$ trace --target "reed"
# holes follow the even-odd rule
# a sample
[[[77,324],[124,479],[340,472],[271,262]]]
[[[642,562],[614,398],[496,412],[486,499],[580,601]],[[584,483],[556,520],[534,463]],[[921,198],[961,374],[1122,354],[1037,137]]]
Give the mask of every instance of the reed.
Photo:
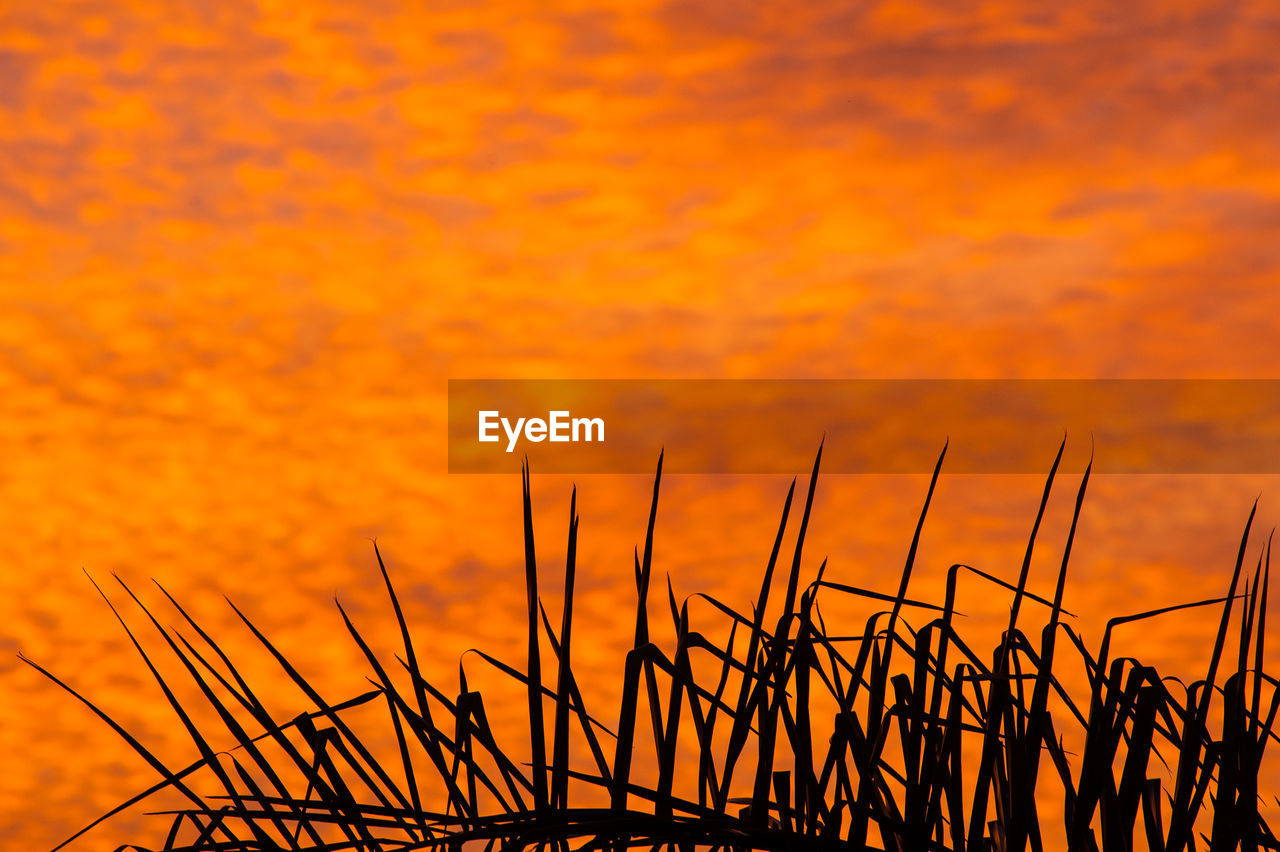
[[[1083,473],[1052,599],[1027,590],[1032,551],[1062,456],[1061,447],[1050,471],[1019,575],[1009,582],[964,565],[951,565],[944,601],[927,602],[907,597],[921,532],[947,450],[942,449],[896,591],[869,591],[824,579],[825,563],[806,573],[802,556],[822,454],[814,460],[792,553],[782,552],[797,493],[792,481],[754,606],[748,611],[700,594],[715,624],[700,632],[668,583],[666,598],[676,641],[663,648],[651,639],[652,554],[663,466],[659,457],[644,543],[633,559],[637,599],[633,645],[622,661],[621,703],[607,717],[586,706],[574,670],[574,590],[578,525],[575,494],[571,497],[560,622],[555,628],[538,595],[548,571],[536,563],[528,468],[523,474],[528,653],[523,668],[481,655],[520,687],[527,701],[528,737],[505,745],[488,721],[484,696],[461,676],[457,691],[429,682],[419,664],[431,638],[412,635],[380,553],[377,558],[404,649],[392,659],[379,658],[344,610],[346,629],[369,663],[371,690],[330,705],[243,611],[234,611],[314,707],[292,719],[273,719],[222,647],[164,591],[190,631],[166,628],[121,580],[209,706],[197,714],[181,700],[132,631],[129,635],[200,755],[187,766],[168,766],[93,703],[44,668],[25,660],[96,713],[162,777],[63,843],[165,789],[185,798],[151,848],[176,852],[274,850],[554,849],[783,850],[1041,850],[1049,833],[1075,850],[1252,850],[1279,846],[1259,809],[1258,773],[1280,703],[1276,679],[1263,672],[1270,541],[1250,573],[1245,564],[1252,511],[1224,597],[1112,618],[1093,652],[1071,627],[1062,604],[1071,550],[1091,471]],[[1185,687],[1132,658],[1111,658],[1112,629],[1181,609],[1217,610],[1218,628],[1205,677]],[[961,576],[973,577],[1009,598],[1009,624],[985,660],[957,629],[956,586]],[[858,630],[827,630],[818,597],[852,596],[881,606]],[[380,710],[399,760],[380,761],[349,720],[358,708]],[[1064,823],[1046,826],[1037,814],[1037,790],[1062,795]],[[1083,663],[1089,694],[1072,696],[1059,673]],[[1084,747],[1069,755],[1062,735],[1069,729]],[[196,723],[212,709],[221,726]],[[1047,616],[1027,627],[1031,608]]]

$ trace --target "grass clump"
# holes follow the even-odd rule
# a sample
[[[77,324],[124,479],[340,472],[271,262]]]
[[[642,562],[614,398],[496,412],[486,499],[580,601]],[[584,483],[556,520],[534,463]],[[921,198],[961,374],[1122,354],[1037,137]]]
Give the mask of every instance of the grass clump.
[[[633,559],[637,599],[632,647],[625,656],[617,713],[604,718],[586,707],[573,666],[577,526],[576,491],[571,499],[560,624],[555,627],[540,601],[528,469],[523,475],[527,656],[522,669],[482,654],[485,660],[519,685],[527,703],[527,741],[501,743],[486,715],[484,696],[465,681],[448,694],[424,677],[420,659],[431,647],[410,633],[389,573],[377,556],[404,648],[393,660],[377,656],[344,610],[341,617],[372,671],[371,690],[330,705],[240,609],[237,615],[314,706],[291,720],[273,718],[215,640],[170,597],[195,639],[162,625],[123,582],[219,721],[215,734],[178,696],[131,631],[129,635],[200,755],[187,766],[168,766],[94,704],[42,667],[27,661],[89,707],[159,773],[162,779],[101,818],[132,808],[162,790],[183,796],[156,848],[171,852],[277,850],[555,849],[782,850],[1038,850],[1065,842],[1071,850],[1254,850],[1279,846],[1259,809],[1258,773],[1277,713],[1277,681],[1263,671],[1270,545],[1251,573],[1244,570],[1252,512],[1224,597],[1113,618],[1094,652],[1062,617],[1067,565],[1091,471],[1084,472],[1052,598],[1038,597],[1026,588],[1032,552],[1062,455],[1061,447],[1047,479],[1019,576],[1008,582],[964,565],[952,565],[942,602],[915,601],[907,596],[922,528],[946,452],[938,458],[896,591],[864,590],[824,579],[826,562],[806,576],[801,560],[822,454],[814,461],[792,553],[782,553],[797,487],[793,479],[754,606],[749,613],[702,594],[718,621],[716,642],[690,624],[689,607],[666,588],[675,645],[661,648],[650,636],[652,556],[662,465],[659,457],[643,550]],[[1185,687],[1132,658],[1111,658],[1112,628],[1175,610],[1218,607],[1218,630],[1205,677]],[[986,660],[957,631],[956,584],[967,573],[1009,596],[1009,624]],[[851,596],[883,605],[856,632],[827,630],[818,597]],[[381,762],[350,720],[357,708],[381,708],[399,759]],[[1062,795],[1062,824],[1049,825],[1038,815],[1037,790]],[[1073,698],[1059,677],[1065,666],[1084,664],[1089,695]],[[1048,612],[1039,633],[1024,627],[1031,606]],[[1062,745],[1067,729],[1084,744],[1076,755]],[[781,615],[766,622],[766,608],[781,592]]]

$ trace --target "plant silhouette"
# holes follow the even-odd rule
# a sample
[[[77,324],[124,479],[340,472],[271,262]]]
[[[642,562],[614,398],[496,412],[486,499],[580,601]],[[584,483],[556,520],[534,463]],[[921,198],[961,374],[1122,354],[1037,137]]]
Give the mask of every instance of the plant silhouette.
[[[107,813],[95,825],[165,789],[182,794],[185,806],[166,814],[170,830],[154,848],[174,851],[495,849],[745,849],[1038,850],[1045,844],[1036,793],[1048,775],[1062,792],[1065,822],[1051,830],[1074,850],[1252,850],[1279,845],[1259,812],[1258,770],[1273,733],[1280,691],[1263,666],[1270,541],[1249,578],[1244,570],[1251,512],[1225,597],[1113,618],[1093,653],[1062,616],[1067,567],[1092,466],[1082,476],[1053,597],[1041,598],[1027,589],[1032,550],[1062,456],[1061,446],[1050,470],[1018,578],[1010,583],[966,565],[951,565],[944,601],[926,602],[907,597],[921,532],[947,450],[935,466],[896,592],[869,591],[824,579],[826,563],[802,578],[803,549],[823,451],[815,458],[789,563],[782,551],[797,487],[791,483],[754,607],[746,613],[706,594],[678,602],[668,582],[667,601],[676,639],[674,648],[659,648],[650,638],[652,555],[662,467],[659,457],[643,550],[635,554],[635,639],[622,664],[621,704],[608,720],[586,706],[572,663],[578,513],[572,496],[559,629],[540,604],[528,465],[522,473],[528,653],[523,670],[479,653],[527,694],[529,763],[516,758],[526,745],[503,744],[488,720],[484,697],[462,680],[453,698],[423,676],[416,645],[380,553],[377,558],[404,647],[394,660],[380,659],[343,610],[345,626],[372,669],[372,690],[330,705],[239,608],[235,612],[315,707],[290,720],[272,718],[228,655],[167,592],[199,644],[162,625],[122,581],[223,724],[215,735],[179,700],[132,631],[129,635],[200,754],[188,766],[168,766],[88,699],[33,661],[28,662],[95,712],[161,775],[161,781]],[[1179,610],[1211,607],[1221,611],[1205,678],[1184,688],[1134,659],[1111,657],[1112,628]],[[988,662],[975,653],[957,629],[956,587],[968,575],[1010,596],[1009,622]],[[381,763],[347,719],[352,710],[382,705],[395,741],[399,762]],[[883,606],[852,634],[827,630],[818,595],[862,598]],[[707,604],[727,640],[714,642],[691,624],[689,601]],[[1088,674],[1088,700],[1075,701],[1056,674],[1069,662]],[[1061,743],[1065,725],[1083,737],[1083,752],[1071,756]],[[1022,627],[1032,606],[1049,613],[1038,635]],[[784,575],[780,617],[767,623],[766,609]],[[571,766],[570,738],[577,741],[584,766]],[[1228,634],[1239,638],[1234,660],[1226,654]],[[1166,765],[1173,783],[1160,783],[1156,763]]]

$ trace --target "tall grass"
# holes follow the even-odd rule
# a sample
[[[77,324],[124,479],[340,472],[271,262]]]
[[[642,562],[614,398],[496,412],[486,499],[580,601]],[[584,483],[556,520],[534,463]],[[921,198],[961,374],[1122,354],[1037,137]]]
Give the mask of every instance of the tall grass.
[[[164,790],[184,798],[151,848],[170,850],[278,850],[543,849],[726,849],[1040,850],[1054,837],[1076,850],[1252,850],[1279,845],[1259,810],[1258,773],[1273,732],[1280,692],[1263,667],[1270,541],[1251,572],[1245,570],[1251,512],[1225,597],[1112,618],[1093,652],[1062,616],[1068,563],[1091,471],[1082,477],[1052,599],[1032,595],[1027,586],[1033,548],[1062,456],[1061,447],[1050,470],[1019,574],[1011,583],[964,565],[951,565],[944,601],[928,602],[908,598],[920,535],[946,452],[935,467],[896,591],[864,590],[824,579],[825,564],[806,572],[802,556],[821,460],[820,448],[808,483],[792,552],[783,555],[784,534],[792,521],[796,484],[792,481],[754,605],[746,610],[702,594],[717,624],[700,633],[668,585],[664,608],[652,586],[652,556],[663,464],[659,457],[643,550],[635,553],[634,641],[621,666],[620,705],[609,716],[586,706],[574,668],[574,591],[578,526],[576,494],[571,498],[559,628],[554,627],[539,597],[549,570],[536,562],[528,468],[523,474],[527,655],[523,668],[482,656],[519,685],[527,705],[527,742],[502,743],[488,720],[484,696],[461,677],[456,693],[428,681],[420,663],[432,640],[412,635],[380,553],[378,561],[404,649],[392,659],[379,658],[344,610],[345,627],[367,661],[372,689],[337,704],[329,704],[239,608],[235,613],[314,706],[292,719],[273,719],[220,645],[165,591],[190,631],[166,628],[121,580],[120,586],[137,603],[208,705],[199,711],[180,700],[141,642],[128,633],[200,756],[186,766],[169,766],[85,697],[34,662],[26,661],[90,708],[160,774],[161,780],[102,817],[108,818]],[[1111,658],[1111,635],[1118,626],[1193,607],[1217,610],[1218,629],[1204,678],[1186,686],[1131,658]],[[957,630],[956,589],[961,576],[973,576],[1009,599],[1009,620],[1000,640],[984,660]],[[818,597],[850,596],[882,606],[858,631],[827,629]],[[399,760],[380,762],[351,722],[352,714],[380,708]],[[659,647],[649,632],[652,609],[669,609],[675,646]],[[1065,668],[1083,666],[1089,694],[1073,696],[1060,678]],[[1064,820],[1052,826],[1038,814],[1046,796],[1059,796]],[[1038,634],[1026,624],[1032,607],[1047,615]],[[1072,755],[1063,744],[1068,730],[1084,747]]]

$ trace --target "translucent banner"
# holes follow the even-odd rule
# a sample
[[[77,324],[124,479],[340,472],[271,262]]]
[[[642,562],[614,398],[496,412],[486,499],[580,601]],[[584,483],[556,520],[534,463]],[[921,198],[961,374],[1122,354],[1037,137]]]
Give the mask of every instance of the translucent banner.
[[[950,473],[1045,473],[1065,435],[1064,470],[1082,471],[1092,451],[1096,473],[1280,473],[1280,380],[450,380],[449,385],[449,470],[452,474],[517,472],[526,456],[537,473],[652,473],[659,450],[666,448],[664,471],[679,473],[795,474],[809,469],[820,442],[824,442],[823,469],[831,473],[930,473],[945,443],[949,443],[945,468]]]

